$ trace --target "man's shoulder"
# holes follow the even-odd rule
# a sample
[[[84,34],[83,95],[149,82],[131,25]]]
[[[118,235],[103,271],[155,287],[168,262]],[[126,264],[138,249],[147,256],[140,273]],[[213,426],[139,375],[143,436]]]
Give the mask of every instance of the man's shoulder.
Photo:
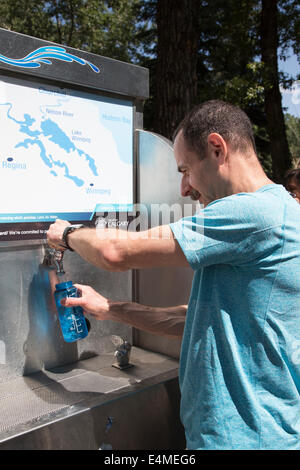
[[[274,184],[270,184],[258,189],[257,191],[251,192],[243,192],[235,193],[226,197],[219,199],[217,199],[209,204],[208,204],[207,208],[216,208],[221,206],[219,205],[228,205],[228,207],[236,205],[246,206],[258,204],[261,204],[262,200],[265,203],[272,204],[276,203],[283,198],[284,194],[288,194],[286,190],[280,185]]]
[[[245,223],[247,224],[252,223],[257,229],[275,226],[282,223],[283,216],[286,203],[286,197],[290,197],[281,185],[273,185],[264,186],[260,191],[250,192],[237,193],[221,199],[214,201],[205,208],[203,212],[204,218],[212,218],[220,221],[221,225],[227,220],[229,224],[234,223],[238,225]]]

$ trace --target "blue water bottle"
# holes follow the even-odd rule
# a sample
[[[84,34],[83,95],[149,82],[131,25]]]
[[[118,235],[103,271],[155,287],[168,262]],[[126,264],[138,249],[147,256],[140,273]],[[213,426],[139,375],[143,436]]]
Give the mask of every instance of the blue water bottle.
[[[56,304],[63,337],[66,342],[74,342],[80,339],[84,338],[88,335],[88,331],[85,318],[84,319],[83,310],[80,306],[74,307],[66,307],[60,304],[61,299],[68,297],[78,297],[76,288],[71,281],[63,282],[56,285],[56,290],[54,294]]]

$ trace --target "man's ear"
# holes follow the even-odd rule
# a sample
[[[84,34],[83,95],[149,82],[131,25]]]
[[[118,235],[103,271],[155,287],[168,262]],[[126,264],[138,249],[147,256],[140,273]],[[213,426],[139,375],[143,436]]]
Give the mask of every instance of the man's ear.
[[[227,145],[225,141],[221,135],[217,133],[210,133],[207,138],[208,150],[211,156],[217,158],[219,164],[223,164],[224,163],[226,158],[227,158],[228,149]]]

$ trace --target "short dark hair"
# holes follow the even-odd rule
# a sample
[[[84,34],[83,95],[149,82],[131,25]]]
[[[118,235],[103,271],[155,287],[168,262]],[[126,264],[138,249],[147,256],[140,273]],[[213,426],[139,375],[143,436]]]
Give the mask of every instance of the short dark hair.
[[[210,100],[199,105],[192,109],[180,123],[175,132],[173,137],[174,141],[180,131],[182,131],[186,144],[199,155],[206,155],[207,145],[207,138],[210,133],[218,133],[230,144],[234,151],[246,152],[251,146],[256,154],[256,148],[254,134],[251,122],[245,112],[238,107],[226,102],[219,100]]]
[[[300,168],[295,168],[297,169],[291,169],[289,170],[285,173],[283,181],[284,185],[289,192],[290,190],[290,184],[292,181],[292,180],[297,184],[295,185],[300,186]]]

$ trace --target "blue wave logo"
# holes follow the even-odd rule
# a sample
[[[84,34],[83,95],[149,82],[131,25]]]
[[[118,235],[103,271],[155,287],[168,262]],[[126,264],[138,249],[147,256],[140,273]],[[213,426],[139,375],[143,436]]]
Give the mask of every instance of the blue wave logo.
[[[14,66],[24,68],[39,68],[43,64],[48,64],[52,65],[51,59],[55,59],[60,60],[66,62],[75,62],[82,65],[88,65],[95,73],[99,73],[100,69],[90,62],[86,60],[66,52],[66,49],[62,47],[52,46],[45,46],[37,49],[29,54],[25,57],[21,59],[12,59],[4,56],[0,54],[0,62],[2,62]]]

